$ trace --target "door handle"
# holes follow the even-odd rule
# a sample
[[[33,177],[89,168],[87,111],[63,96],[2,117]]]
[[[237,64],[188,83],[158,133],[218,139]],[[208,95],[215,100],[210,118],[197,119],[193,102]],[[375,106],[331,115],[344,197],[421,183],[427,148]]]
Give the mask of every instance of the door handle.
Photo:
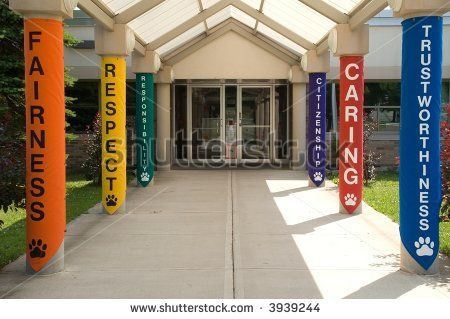
[[[239,115],[239,126],[242,126],[242,112],[240,112]]]

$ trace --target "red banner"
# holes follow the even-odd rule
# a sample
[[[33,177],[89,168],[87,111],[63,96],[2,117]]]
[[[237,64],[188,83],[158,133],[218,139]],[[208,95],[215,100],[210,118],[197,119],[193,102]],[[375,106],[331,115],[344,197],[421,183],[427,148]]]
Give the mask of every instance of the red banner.
[[[360,205],[362,201],[363,191],[363,120],[364,90],[364,58],[359,56],[340,57],[340,125],[339,138],[340,144],[339,153],[339,194],[342,207],[349,213],[354,213]]]
[[[26,169],[27,173],[26,186],[26,198],[27,258],[28,263],[34,271],[39,271],[47,264],[60,248],[64,238],[66,216],[65,195],[65,112],[64,89],[63,38],[63,27],[61,21],[45,19],[26,19],[24,30],[25,56],[26,100],[26,126],[27,148]]]

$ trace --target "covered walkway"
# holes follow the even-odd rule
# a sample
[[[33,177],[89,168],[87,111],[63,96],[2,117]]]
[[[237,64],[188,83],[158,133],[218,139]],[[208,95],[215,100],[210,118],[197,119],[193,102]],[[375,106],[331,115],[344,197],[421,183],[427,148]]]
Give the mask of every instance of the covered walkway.
[[[441,260],[441,273],[439,277],[429,277],[409,274],[399,271],[399,252],[400,240],[397,225],[365,205],[364,214],[354,215],[339,214],[337,187],[330,183],[324,188],[309,188],[306,173],[279,170],[179,171],[158,172],[155,186],[148,188],[129,188],[127,199],[127,214],[104,215],[100,204],[67,226],[65,268],[63,272],[49,276],[25,276],[23,270],[24,256],[8,266],[0,274],[0,296],[4,298],[323,298],[353,298],[450,297],[450,265],[448,261]]]

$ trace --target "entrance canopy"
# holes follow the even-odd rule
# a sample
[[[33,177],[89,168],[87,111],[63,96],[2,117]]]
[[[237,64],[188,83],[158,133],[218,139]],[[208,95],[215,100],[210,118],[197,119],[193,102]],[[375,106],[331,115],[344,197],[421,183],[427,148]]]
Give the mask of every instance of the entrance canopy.
[[[78,7],[94,18],[108,30],[112,30],[114,23],[128,24],[134,32],[137,40],[135,50],[144,56],[146,50],[156,51],[164,61],[191,47],[205,38],[216,37],[215,33],[229,27],[230,22],[240,25],[244,32],[271,47],[277,54],[282,53],[298,61],[306,51],[316,49],[319,54],[328,50],[327,37],[329,32],[338,24],[348,23],[351,28],[356,28],[387,7],[387,1],[381,0],[79,0]]]

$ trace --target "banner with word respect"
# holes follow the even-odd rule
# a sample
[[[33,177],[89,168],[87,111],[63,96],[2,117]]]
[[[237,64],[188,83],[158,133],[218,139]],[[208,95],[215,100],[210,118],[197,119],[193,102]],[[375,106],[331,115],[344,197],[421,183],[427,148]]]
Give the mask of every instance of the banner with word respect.
[[[403,21],[403,46],[400,144],[400,230],[402,243],[413,259],[426,270],[434,263],[439,251],[439,214],[441,203],[440,146],[441,84],[442,78],[442,50],[443,22],[441,17],[418,17]]]
[[[102,57],[101,94],[102,135],[102,201],[104,209],[110,214],[114,213],[125,203],[126,191],[126,85],[126,65],[125,58],[119,57]]]
[[[46,19],[26,19],[24,27],[25,55],[26,126],[26,199],[27,257],[28,265],[36,272],[40,270],[48,263],[61,247],[63,243],[66,219],[65,188],[65,112],[64,89],[63,38],[63,26],[61,21]]]

